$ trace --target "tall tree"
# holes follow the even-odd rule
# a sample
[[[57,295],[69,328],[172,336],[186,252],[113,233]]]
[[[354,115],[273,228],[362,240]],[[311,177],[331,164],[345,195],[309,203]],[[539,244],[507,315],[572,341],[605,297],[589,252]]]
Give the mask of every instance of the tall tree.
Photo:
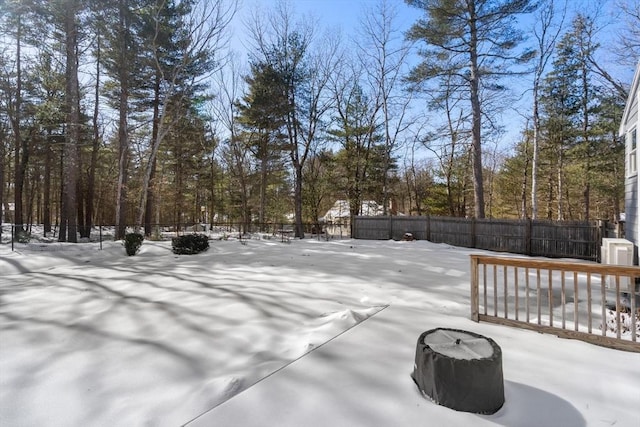
[[[42,220],[45,234],[52,232],[52,222],[54,209],[53,201],[57,199],[53,194],[57,192],[52,182],[58,169],[54,157],[58,147],[64,144],[64,132],[66,119],[65,108],[65,77],[64,62],[59,60],[44,46],[42,51],[39,55],[35,70],[35,86],[36,98],[40,100],[34,111],[36,121],[42,129],[44,140],[41,149],[41,156],[44,163],[44,172],[42,178],[43,193],[42,210]]]
[[[317,231],[321,231],[321,226],[318,221],[331,205],[337,195],[338,185],[337,171],[335,155],[330,150],[322,150],[324,151],[314,153],[306,163],[304,171],[305,176],[304,183],[304,194],[305,218],[313,223]]]
[[[554,164],[554,168],[549,168],[549,184],[553,180],[555,184],[556,198],[556,218],[564,221],[566,214],[566,190],[565,185],[567,152],[576,145],[581,101],[580,95],[580,59],[571,35],[567,32],[559,42],[551,70],[545,78],[541,90],[542,124],[544,131],[547,148],[552,154],[549,160]],[[549,201],[553,200],[551,193],[546,197]],[[555,174],[555,179],[551,178],[551,174]]]
[[[64,0],[60,5],[65,10],[64,19],[65,55],[66,59],[65,80],[66,135],[63,150],[63,179],[62,202],[60,221],[59,241],[77,242],[78,222],[78,201],[77,196],[78,182],[80,130],[80,90],[78,76],[79,17],[81,7],[80,0]]]
[[[101,102],[100,101],[102,58],[102,37],[100,25],[96,25],[95,19],[93,27],[95,32],[93,53],[95,58],[95,69],[93,97],[93,113],[91,119],[92,134],[91,139],[91,153],[89,169],[87,176],[85,189],[84,204],[85,220],[81,228],[81,237],[89,237],[94,220],[95,210],[96,170],[98,166],[98,158],[102,135],[99,119]]]
[[[120,239],[124,238],[127,220],[127,209],[130,150],[130,131],[129,124],[131,104],[131,92],[134,88],[133,76],[140,66],[139,50],[141,45],[136,37],[134,22],[137,18],[133,11],[138,5],[139,0],[114,0],[104,5],[110,9],[110,13],[105,13],[105,18],[103,22],[105,38],[105,70],[111,81],[110,101],[118,116],[116,137],[118,174],[115,199],[115,238]]]
[[[284,117],[288,115],[291,107],[285,93],[282,89],[285,85],[281,74],[276,71],[271,64],[265,63],[251,64],[252,75],[247,77],[248,92],[244,97],[239,106],[239,121],[248,132],[249,147],[259,164],[260,186],[259,217],[259,223],[264,224],[265,220],[268,177],[272,163],[280,158],[285,147],[283,129],[285,125]]]
[[[240,220],[244,231],[248,230],[250,220],[249,209],[249,191],[250,153],[249,146],[244,143],[238,121],[238,103],[244,82],[241,70],[235,55],[232,53],[226,66],[215,73],[214,78],[215,95],[211,101],[211,107],[213,122],[212,126],[217,126],[215,133],[221,135],[229,135],[222,141],[221,158],[226,170],[226,179],[222,180],[223,190],[230,202],[225,203],[220,199],[217,208],[212,204],[211,210],[217,214],[220,219]],[[238,201],[239,208],[233,212],[234,201]],[[213,195],[215,183],[211,182],[211,190]]]
[[[595,25],[592,19],[582,14],[577,14],[573,20],[571,26],[561,39],[558,46],[557,56],[553,64],[554,68],[550,74],[550,78],[556,78],[555,82],[549,81],[550,85],[562,90],[555,93],[559,100],[565,99],[571,105],[565,105],[565,111],[553,111],[554,117],[549,119],[557,122],[559,114],[573,120],[572,132],[573,140],[564,141],[569,149],[575,166],[579,164],[582,169],[580,182],[582,187],[582,220],[590,220],[590,209],[591,183],[593,179],[592,163],[596,150],[597,141],[594,137],[592,118],[597,101],[598,88],[592,81],[592,69],[590,65],[590,60],[598,46],[594,41],[593,36]],[[573,112],[573,117],[567,116]]]
[[[209,76],[216,66],[220,56],[219,51],[226,39],[224,31],[236,12],[236,1],[227,2],[223,1],[213,2],[192,0],[178,3],[158,1],[152,8],[151,55],[153,61],[156,84],[154,91],[154,127],[150,152],[143,178],[142,189],[138,212],[137,226],[141,226],[145,216],[151,182],[154,174],[157,154],[163,140],[181,115],[175,110],[191,104],[203,89],[203,79]],[[177,27],[176,31],[171,31],[172,27]],[[162,85],[162,91],[157,89]]]
[[[537,55],[533,71],[533,78],[532,97],[533,101],[532,124],[533,129],[532,142],[531,195],[531,219],[537,219],[538,215],[538,169],[541,133],[539,106],[539,94],[543,76],[552,57],[557,40],[560,34],[566,11],[566,1],[558,22],[556,22],[556,5],[554,0],[546,0],[541,7],[536,15],[535,24],[533,32],[536,42]],[[523,206],[523,215],[526,214],[526,207]],[[523,205],[526,204],[526,198],[523,198]]]
[[[410,125],[407,115],[408,109],[411,103],[413,91],[402,91],[401,79],[405,70],[410,49],[410,45],[403,40],[400,32],[397,27],[398,13],[388,0],[379,0],[374,8],[366,10],[360,23],[359,39],[357,42],[358,56],[366,75],[366,80],[379,106],[380,121],[384,138],[384,145],[386,152],[384,158],[389,161],[384,165],[382,202],[384,215],[389,207],[389,185],[388,180],[392,167],[391,160],[394,154],[399,148],[402,134]]]
[[[355,222],[354,217],[360,214],[363,201],[367,198],[376,198],[382,194],[382,184],[381,173],[384,168],[386,151],[382,143],[381,127],[377,120],[378,104],[365,94],[356,77],[350,73],[343,76],[334,83],[335,108],[336,112],[332,127],[329,131],[330,138],[339,144],[340,149],[336,155],[336,163],[340,171],[341,179],[338,187],[344,194],[349,203],[350,223],[352,227]]]
[[[522,34],[514,26],[517,15],[534,11],[537,3],[532,0],[405,0],[408,4],[424,11],[426,16],[414,24],[407,35],[410,40],[423,41],[428,46],[419,52],[424,59],[422,63],[412,69],[410,80],[419,81],[451,72],[451,68],[443,69],[442,64],[451,64],[453,71],[464,77],[472,114],[471,140],[473,165],[474,203],[475,218],[483,218],[485,214],[482,170],[482,121],[483,113],[481,93],[483,89],[489,89],[492,79],[509,74],[513,64],[520,64],[532,58],[532,51],[517,51],[517,47],[523,40]]]
[[[609,218],[616,221],[620,219],[620,211],[624,209],[625,141],[618,136],[619,126],[625,106],[625,102],[621,101],[619,97],[608,91],[601,91],[597,96],[599,101],[594,109],[595,116],[593,122],[593,137],[596,142],[597,151],[594,156],[593,168],[594,188],[597,198],[594,202],[597,218]]]
[[[640,56],[640,0],[616,0],[616,6],[622,13],[622,19],[625,24],[618,35],[620,42],[618,50],[618,56],[622,62],[635,67]]]
[[[327,95],[329,78],[336,64],[337,58],[337,46],[336,39],[326,35],[321,46],[314,50],[314,27],[318,24],[302,21],[295,25],[293,12],[286,2],[278,2],[274,11],[268,17],[266,22],[258,13],[254,14],[249,30],[254,43],[254,55],[258,60],[270,64],[276,72],[280,74],[280,80],[283,84],[282,91],[286,96],[289,107],[284,118],[294,185],[295,237],[304,238],[302,218],[303,202],[302,194],[304,165],[308,157],[315,149],[319,142],[318,135],[323,119],[329,108],[332,99]]]
[[[404,159],[403,179],[406,190],[405,190],[408,203],[404,204],[402,211],[409,215],[414,214],[419,216],[428,213],[430,207],[425,204],[431,190],[434,186],[432,167],[429,162],[423,160],[421,161],[416,158],[417,148],[422,142],[415,139],[411,147]]]
[[[24,122],[23,115],[24,111],[23,100],[23,81],[24,77],[23,62],[23,47],[25,43],[26,33],[24,22],[30,11],[27,5],[19,1],[6,1],[6,7],[1,16],[3,20],[2,25],[3,29],[14,42],[13,50],[14,54],[13,70],[7,69],[5,74],[4,95],[4,106],[10,126],[13,140],[14,162],[14,223],[18,228],[19,233],[23,230],[24,219],[23,212],[23,193],[26,170],[29,158],[28,142],[23,133]]]

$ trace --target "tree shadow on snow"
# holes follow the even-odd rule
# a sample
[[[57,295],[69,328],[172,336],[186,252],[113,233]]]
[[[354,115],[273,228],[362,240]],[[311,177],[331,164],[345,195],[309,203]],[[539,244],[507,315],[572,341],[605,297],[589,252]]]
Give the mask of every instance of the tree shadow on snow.
[[[505,404],[496,414],[489,416],[478,415],[479,417],[491,420],[500,425],[511,427],[529,427],[552,426],[575,427],[585,427],[587,424],[581,413],[569,402],[558,396],[537,388],[511,381],[505,381]]]

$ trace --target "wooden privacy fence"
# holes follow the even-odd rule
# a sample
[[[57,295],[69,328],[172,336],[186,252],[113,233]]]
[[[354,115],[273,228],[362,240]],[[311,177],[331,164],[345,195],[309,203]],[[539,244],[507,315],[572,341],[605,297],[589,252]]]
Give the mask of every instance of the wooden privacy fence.
[[[426,240],[436,243],[445,243],[457,246],[537,256],[574,258],[598,261],[600,256],[601,239],[607,236],[607,221],[588,222],[532,220],[483,219],[424,216],[409,217],[397,216],[381,216],[373,217],[357,216],[354,223],[354,237],[358,239],[381,240],[393,239],[401,240],[406,233],[411,233],[417,240]]]
[[[577,339],[596,344],[628,351],[640,352],[639,332],[640,324],[640,305],[638,301],[640,294],[636,282],[640,275],[640,268],[577,262],[566,262],[495,256],[471,255],[471,319],[477,322],[484,321],[554,334],[561,337]]]

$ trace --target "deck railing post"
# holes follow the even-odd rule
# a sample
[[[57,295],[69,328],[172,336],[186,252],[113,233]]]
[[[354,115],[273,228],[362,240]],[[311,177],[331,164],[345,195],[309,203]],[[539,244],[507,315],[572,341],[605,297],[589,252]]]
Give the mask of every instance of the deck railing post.
[[[479,288],[478,265],[478,260],[476,256],[471,255],[470,260],[471,264],[470,268],[471,276],[471,320],[479,323]]]
[[[543,260],[472,254],[470,258],[470,316],[472,321],[480,321],[519,327],[545,333],[551,333],[564,338],[577,339],[612,348],[640,353],[637,328],[640,311],[637,296],[640,291],[640,284],[636,284],[636,278],[640,278],[640,267],[575,262]],[[518,286],[523,286],[526,320],[519,320]],[[573,323],[568,325],[566,305],[571,297],[573,302]],[[511,291],[509,268],[513,268],[515,291]],[[519,284],[518,269],[524,269],[524,283]],[[573,287],[566,283],[566,276],[573,276]],[[632,282],[628,293],[626,287],[621,278]],[[480,312],[480,298],[483,298],[483,313]],[[615,300],[607,301],[607,296],[615,295]],[[515,297],[515,313],[510,304]],[[499,305],[504,307],[504,316],[500,312]],[[557,308],[553,296],[561,304]],[[611,303],[615,303],[616,308],[611,308]]]

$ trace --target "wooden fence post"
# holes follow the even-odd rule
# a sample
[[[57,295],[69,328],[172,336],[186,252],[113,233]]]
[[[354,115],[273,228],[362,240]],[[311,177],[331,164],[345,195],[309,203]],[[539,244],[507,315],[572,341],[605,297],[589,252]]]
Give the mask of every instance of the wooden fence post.
[[[427,241],[431,241],[431,234],[430,219],[430,215],[427,215],[426,218],[426,239]]]
[[[607,221],[605,220],[597,220],[597,227],[596,258],[596,262],[602,263],[601,256],[601,252],[600,248],[602,245],[602,240],[606,237],[606,233]]]
[[[351,227],[350,234],[350,238],[358,238],[357,232],[358,224],[359,221],[357,217],[354,216],[352,221],[350,221],[350,229]],[[342,227],[341,229],[341,234],[342,232]]]
[[[532,250],[532,220],[529,218],[526,219],[525,228],[525,238],[524,236],[525,242],[525,254],[531,256]]]
[[[389,215],[388,235],[388,240],[394,239],[393,238],[393,219],[392,215]]]
[[[476,219],[477,218],[473,217],[471,219],[471,243],[470,247],[472,248],[476,248],[477,237],[476,234]]]

